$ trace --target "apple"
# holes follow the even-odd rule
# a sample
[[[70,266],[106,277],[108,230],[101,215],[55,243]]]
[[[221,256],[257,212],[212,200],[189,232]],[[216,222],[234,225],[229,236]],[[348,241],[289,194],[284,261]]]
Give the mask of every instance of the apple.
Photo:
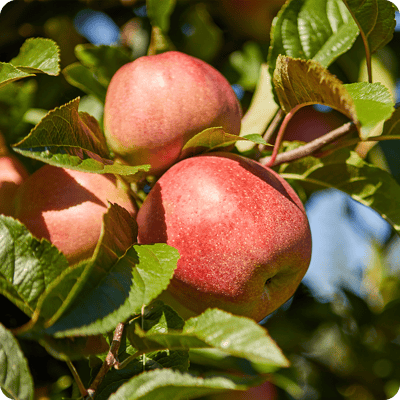
[[[103,214],[107,211],[108,201],[116,203],[129,211],[132,216],[136,217],[136,209],[128,194],[118,186],[114,175],[96,174],[61,168],[49,165],[45,165],[32,174],[18,189],[15,198],[13,216],[25,225],[35,237],[47,239],[65,255],[71,265],[91,257],[98,241],[101,231]]]
[[[217,2],[220,15],[228,25],[235,33],[257,41],[266,42],[270,39],[270,32],[273,19],[285,2],[285,0],[220,0]]]
[[[29,176],[28,172],[18,158],[13,155],[0,156],[0,214],[10,216],[12,215],[13,201],[16,192],[18,188]]]
[[[168,288],[168,294],[180,304],[195,313],[199,313],[210,307],[216,307],[235,314],[247,316],[258,322],[288,300],[294,293],[309,266],[311,254],[311,235],[307,217],[303,205],[294,190],[279,174],[255,161],[234,154],[217,152],[185,159],[172,166],[156,183],[144,201],[138,213],[138,243],[148,244],[160,242],[169,244],[179,250],[180,256],[176,270]]]
[[[240,104],[230,84],[222,74],[204,61],[177,51],[171,51],[160,54],[141,57],[121,67],[112,78],[107,90],[104,113],[104,128],[107,141],[110,147],[117,156],[130,165],[151,164],[150,174],[158,176],[179,160],[182,148],[188,140],[206,128],[222,126],[226,132],[236,135],[240,134],[242,112]]]
[[[337,128],[350,121],[348,117],[333,109],[331,109],[325,112],[319,110],[313,106],[305,106],[295,112],[289,121],[284,133],[284,140],[292,141],[296,140],[305,142],[309,142]]]

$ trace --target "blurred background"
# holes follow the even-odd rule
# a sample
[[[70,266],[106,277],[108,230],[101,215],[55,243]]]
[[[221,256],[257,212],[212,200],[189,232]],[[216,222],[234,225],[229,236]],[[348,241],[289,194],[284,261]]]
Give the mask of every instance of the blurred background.
[[[242,394],[242,399],[320,399],[379,400],[394,397],[400,386],[400,239],[379,215],[336,190],[326,190],[313,194],[306,203],[313,239],[313,254],[310,268],[294,298],[266,319],[263,324],[293,364],[272,378],[273,385],[264,386],[256,392]],[[205,60],[221,71],[231,83],[246,112],[250,105],[259,77],[261,64],[266,61],[270,39],[269,34],[272,20],[284,2],[280,0],[178,0],[171,16],[168,36],[176,49]],[[7,62],[18,54],[20,46],[28,37],[49,37],[60,45],[62,68],[79,61],[74,50],[77,44],[112,45],[123,46],[131,59],[146,55],[150,41],[151,27],[144,2],[139,0],[65,1],[31,1],[10,1],[2,10],[0,16],[0,61]],[[42,75],[0,88],[0,129],[8,144],[14,143],[28,134],[30,130],[48,111],[81,95],[80,107],[101,121],[103,104],[96,96],[72,85],[61,74],[57,77]],[[78,396],[66,365],[48,356],[44,349],[35,343],[22,341],[21,345],[28,359],[37,389],[37,399],[55,399]],[[394,39],[374,56],[375,81],[380,81],[389,87],[396,102],[400,96],[399,56],[400,52],[400,19]],[[337,60],[329,69],[344,82],[350,82],[366,76],[361,40],[357,40],[350,52]],[[400,182],[400,141],[385,141],[365,151],[367,161],[389,171]],[[298,131],[311,130],[318,132],[331,124],[336,127],[330,110],[319,110],[311,124],[307,114],[297,116],[295,127]],[[4,298],[0,298],[1,322],[8,327],[21,326],[27,318]],[[84,379],[90,380],[87,362],[83,361],[76,366]],[[30,172],[40,167],[38,161],[23,159]],[[360,60],[349,68],[349,60]],[[240,398],[230,393],[228,399]]]

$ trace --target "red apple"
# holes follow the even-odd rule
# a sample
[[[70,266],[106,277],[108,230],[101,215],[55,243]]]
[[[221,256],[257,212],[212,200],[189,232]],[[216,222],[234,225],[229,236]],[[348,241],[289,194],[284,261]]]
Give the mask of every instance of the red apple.
[[[146,244],[162,242],[177,248],[181,256],[167,292],[181,304],[196,313],[202,312],[209,307],[217,307],[236,314],[247,316],[259,321],[289,299],[294,293],[309,266],[311,254],[311,236],[307,217],[301,201],[288,183],[275,172],[250,159],[228,153],[213,153],[183,160],[171,167],[157,182],[150,192],[139,211],[137,218],[139,232],[138,241]]]
[[[229,83],[221,73],[203,61],[175,50],[161,54],[141,57],[121,67],[113,77],[107,91],[104,114],[105,135],[109,145],[116,155],[130,165],[151,164],[151,174],[158,176],[178,160],[182,148],[189,139],[206,128],[221,126],[229,133],[239,135],[241,124],[241,106]]]
[[[235,34],[247,37],[248,38],[264,42],[269,40],[272,21],[285,2],[285,0],[218,0],[219,11],[222,17]]]
[[[38,238],[45,238],[57,247],[67,258],[70,265],[92,256],[101,232],[103,214],[107,211],[108,201],[116,203],[129,211],[132,216],[136,216],[136,209],[129,196],[123,189],[117,186],[115,176],[88,173],[45,165],[35,172],[21,185],[16,194],[15,199],[13,216],[19,220]]]
[[[12,215],[13,201],[16,191],[23,181],[27,179],[29,175],[23,164],[18,159],[18,158],[12,155],[0,156],[0,214],[9,216]]]
[[[277,390],[273,384],[267,381],[262,384],[258,386],[256,386],[244,391],[238,391],[238,390],[207,396],[207,400],[274,400],[278,399]]]

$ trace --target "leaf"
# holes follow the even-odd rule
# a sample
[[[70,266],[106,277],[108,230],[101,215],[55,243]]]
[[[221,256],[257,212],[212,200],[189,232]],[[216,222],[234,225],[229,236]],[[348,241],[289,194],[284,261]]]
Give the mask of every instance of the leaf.
[[[34,389],[33,380],[29,370],[28,363],[20,347],[18,342],[12,334],[0,323],[0,386],[3,388],[17,400],[33,400],[34,396]]]
[[[398,204],[398,200],[400,197],[400,186],[392,176],[387,172],[365,162],[354,152],[347,149],[341,149],[327,157],[319,159],[310,157],[288,164],[284,164],[280,167],[279,172],[284,179],[292,180],[301,182],[308,195],[317,190],[329,188],[335,188],[348,194],[355,200],[366,206],[370,207],[376,211],[387,221],[391,224],[398,234],[400,234],[400,210]]]
[[[185,158],[208,151],[212,151],[217,149],[231,146],[238,141],[249,141],[253,143],[266,144],[260,135],[255,134],[242,137],[225,132],[222,127],[215,127],[211,128],[208,128],[197,134],[188,141],[183,147],[181,151],[180,158],[181,159]]]
[[[136,222],[129,213],[128,211],[116,204],[109,203],[107,212],[103,216],[102,228],[99,240],[91,260],[71,267],[64,271],[51,284],[39,299],[37,307],[31,321],[25,327],[24,331],[32,330],[37,330],[36,324],[39,323],[39,329],[53,325],[61,316],[81,292],[82,288],[89,290],[99,284],[101,280],[106,276],[109,270],[136,240],[137,236],[137,227]]]
[[[179,256],[177,250],[165,244],[155,244],[153,245],[133,245],[127,251],[107,272],[102,279],[93,285],[88,281],[82,289],[79,296],[68,309],[66,313],[53,325],[46,330],[47,333],[56,337],[62,337],[74,335],[92,335],[109,332],[119,323],[131,316],[141,312],[142,307],[148,304],[162,292],[167,287],[176,267]]]
[[[167,349],[179,350],[197,348],[214,348],[232,356],[244,358],[252,362],[262,365],[269,373],[280,367],[286,367],[290,364],[279,348],[269,335],[266,330],[248,318],[233,315],[218,309],[209,309],[199,316],[190,319],[186,322],[182,332],[166,334],[162,333],[151,333],[141,334],[137,327],[137,334],[143,338],[148,340],[147,344],[154,342],[162,346]]]
[[[31,316],[39,298],[51,283],[64,270],[68,267],[68,263],[63,254],[59,252],[57,248],[45,240],[39,240],[33,237],[24,225],[10,217],[0,216],[0,292],[7,297],[22,310],[28,315]]]
[[[400,138],[400,109],[398,108],[397,110],[396,108],[390,118],[386,120],[383,127],[382,134],[384,136],[397,136],[397,139]]]
[[[82,64],[84,66],[91,70],[100,84],[105,88],[107,88],[110,81],[113,76],[123,65],[132,61],[128,51],[123,47],[102,45],[98,46],[90,44],[80,44],[75,47],[75,54]]]
[[[67,66],[62,72],[65,78],[71,85],[76,87],[88,94],[92,94],[104,104],[106,95],[106,89],[96,78],[95,74],[86,67],[80,63],[76,62]]]
[[[394,111],[394,103],[391,95],[388,89],[380,83],[375,83],[357,82],[359,83],[348,84],[344,85],[347,91],[353,99],[356,110],[357,117],[361,124],[361,138],[365,140],[372,134],[374,133],[374,128],[380,123],[388,119]]]
[[[26,77],[32,77],[36,75],[29,73],[23,71],[16,68],[10,64],[2,62],[0,62],[0,88],[9,83]]]
[[[29,73],[45,73],[49,75],[58,75],[60,71],[60,67],[59,65],[60,61],[59,48],[53,40],[45,38],[28,38],[21,47],[18,55],[9,62],[22,71]]]
[[[395,14],[397,8],[391,1],[385,0],[343,0],[344,4],[346,5],[359,28],[366,50],[367,57],[386,45],[393,37],[394,30],[396,25]]]
[[[128,166],[115,162],[108,158],[109,154],[105,139],[101,131],[97,120],[88,114],[78,111],[79,97],[68,103],[51,111],[33,128],[28,136],[13,146],[15,151],[28,157],[34,158],[55,166],[79,170],[85,172],[110,173],[124,175],[132,175],[143,170],[148,170],[151,166]]]
[[[121,369],[113,369],[108,372],[101,385],[96,392],[96,398],[100,400],[106,399],[122,385],[134,376],[149,370],[164,368],[171,368],[175,370],[187,371],[189,366],[189,360],[188,351],[179,351],[161,350],[163,351],[148,352],[143,356],[136,357]],[[132,340],[126,340],[127,338],[136,340],[139,339],[134,333],[136,323],[140,319],[140,324],[145,331],[160,332],[158,331],[167,332],[172,329],[182,329],[184,322],[182,318],[171,308],[160,301],[156,301],[144,309],[143,315],[139,316],[136,320],[130,321],[125,327],[118,355],[118,361],[123,362],[129,358],[134,357],[137,352],[132,345]]]
[[[268,56],[269,71],[272,77],[279,55],[286,55],[294,58],[313,59],[327,68],[336,58],[350,49],[359,33],[358,28],[342,0],[292,0],[284,5],[274,21],[271,34],[271,44]]]
[[[352,98],[341,81],[315,61],[309,60],[294,59],[287,56],[279,56],[277,62],[273,80],[279,102],[284,112],[289,113],[296,105],[322,104],[338,110],[358,124],[358,120],[354,103]]]
[[[175,8],[176,0],[167,0],[160,2],[157,0],[146,0],[147,13],[151,23],[153,27],[156,26],[160,28],[164,32],[168,32],[170,23],[170,16]]]
[[[124,399],[137,400],[168,400],[172,399],[176,400],[197,398],[203,396],[214,393],[219,393],[227,390],[238,389],[245,390],[256,381],[260,384],[259,380],[252,378],[238,378],[227,374],[219,376],[216,374],[210,377],[198,377],[185,373],[168,369],[158,369],[160,370],[149,371],[136,376],[128,382],[121,386],[118,391],[110,396],[108,400],[120,400]]]

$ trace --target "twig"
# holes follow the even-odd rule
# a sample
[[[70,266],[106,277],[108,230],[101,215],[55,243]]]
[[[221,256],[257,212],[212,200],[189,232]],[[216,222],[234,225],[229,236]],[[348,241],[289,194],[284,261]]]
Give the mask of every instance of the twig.
[[[276,166],[286,162],[294,161],[301,158],[311,155],[326,145],[333,142],[341,137],[346,135],[350,133],[355,126],[354,122],[348,122],[340,127],[298,148],[293,150],[278,154],[274,158],[274,155],[259,160],[260,163],[267,166]]]
[[[104,362],[97,375],[93,381],[90,387],[87,391],[86,399],[93,399],[96,391],[99,386],[104,378],[106,374],[113,365],[118,365],[118,353],[125,324],[120,322],[116,327],[110,349]]]
[[[79,391],[82,397],[86,397],[88,394],[88,392],[85,387],[77,371],[71,361],[66,361],[67,364],[78,386]]]

